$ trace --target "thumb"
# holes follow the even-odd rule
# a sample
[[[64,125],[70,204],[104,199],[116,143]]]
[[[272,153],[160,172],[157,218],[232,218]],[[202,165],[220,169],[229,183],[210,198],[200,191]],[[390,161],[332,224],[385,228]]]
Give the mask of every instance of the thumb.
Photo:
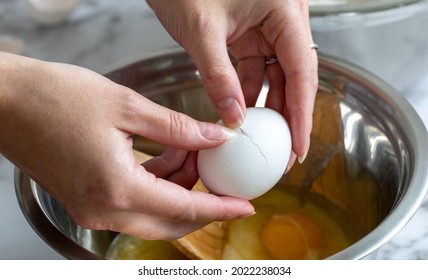
[[[245,102],[237,73],[231,62],[227,48],[226,39],[226,32],[211,29],[200,37],[196,39],[197,36],[193,36],[195,42],[191,42],[190,47],[184,46],[194,61],[200,73],[205,88],[209,97],[226,126],[234,128],[240,126],[243,121],[245,113]]]

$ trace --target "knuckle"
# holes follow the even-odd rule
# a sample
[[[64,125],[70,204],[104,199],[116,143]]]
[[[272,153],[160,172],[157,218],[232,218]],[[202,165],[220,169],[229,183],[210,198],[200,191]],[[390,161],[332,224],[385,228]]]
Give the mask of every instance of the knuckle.
[[[169,134],[174,140],[178,140],[182,141],[187,138],[187,136],[192,130],[192,125],[188,117],[184,114],[179,112],[171,111],[169,115],[170,130]]]
[[[304,106],[300,105],[295,105],[293,106],[288,106],[288,111],[289,115],[296,115],[300,113],[300,112],[304,112],[305,108]]]
[[[141,109],[140,98],[142,97],[132,90],[128,88],[122,86],[118,95],[118,99],[119,99],[117,104],[122,105],[117,107],[120,111],[120,113],[123,117],[123,118],[127,120],[131,120],[136,119],[140,115]]]
[[[180,205],[187,205],[186,207],[182,206],[183,207],[177,207],[174,212],[173,210],[172,219],[175,221],[187,223],[191,223],[196,222],[197,218],[197,214],[194,207],[192,206],[194,205],[190,200],[189,203],[184,203]]]
[[[206,34],[212,31],[215,26],[213,23],[209,14],[204,12],[205,11],[200,9],[196,9],[189,15],[188,26],[192,27],[190,29],[197,33],[195,34]]]
[[[192,223],[197,221],[197,215],[195,207],[195,203],[192,198],[189,191],[184,191],[188,195],[184,195],[180,196],[180,199],[181,203],[173,206],[171,204],[171,210],[168,214],[168,219],[175,222],[186,223]]]
[[[232,77],[233,75],[232,70],[224,66],[215,66],[208,69],[204,79],[209,85],[214,86],[218,85],[219,86],[223,86],[223,85],[228,83],[228,82]]]
[[[174,221],[185,222],[193,222],[197,219],[195,219],[194,211],[192,211],[192,207],[191,207],[187,209],[178,209],[172,216],[172,217]]]

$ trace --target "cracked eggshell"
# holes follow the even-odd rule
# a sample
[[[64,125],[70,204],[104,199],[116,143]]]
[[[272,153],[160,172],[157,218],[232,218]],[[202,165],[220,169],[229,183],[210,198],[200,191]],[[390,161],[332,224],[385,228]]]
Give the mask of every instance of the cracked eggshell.
[[[238,134],[219,146],[211,149],[199,151],[197,164],[200,177],[207,189],[211,192],[220,195],[225,195],[237,197],[250,200],[260,196],[272,188],[280,179],[285,171],[291,155],[291,136],[289,127],[283,116],[271,109],[258,107],[246,109],[246,117],[241,127],[235,130]]]

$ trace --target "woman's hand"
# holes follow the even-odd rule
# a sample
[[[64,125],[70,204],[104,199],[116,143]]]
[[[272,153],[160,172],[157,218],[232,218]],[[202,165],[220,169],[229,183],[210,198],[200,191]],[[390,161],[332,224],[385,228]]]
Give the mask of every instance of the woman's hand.
[[[189,0],[164,1],[148,0],[148,2],[172,37],[183,46],[195,62],[202,76],[205,88],[224,122],[231,127],[239,126],[243,120],[246,106],[254,106],[261,89],[265,73],[270,84],[266,105],[282,113],[289,122],[291,129],[294,155],[290,162],[289,167],[293,164],[296,154],[303,162],[309,147],[313,107],[318,84],[317,57],[315,50],[311,49],[312,39],[309,23],[308,3],[304,0],[218,0],[199,1]],[[237,73],[232,65],[228,55],[228,50],[239,61]],[[266,67],[265,60],[273,55],[277,56],[279,62]]]
[[[134,91],[119,85],[89,70],[70,65],[44,62],[17,56],[0,53],[0,152],[29,175],[57,199],[75,221],[86,228],[114,230],[147,239],[176,239],[214,220],[226,220],[253,215],[254,209],[248,201],[230,197],[220,197],[206,193],[188,190],[199,179],[195,166],[195,152],[187,152],[183,150],[196,150],[217,146],[232,135],[229,130],[216,125],[197,121],[185,115],[169,110],[150,101]],[[135,133],[175,148],[141,166],[134,160],[131,137]]]

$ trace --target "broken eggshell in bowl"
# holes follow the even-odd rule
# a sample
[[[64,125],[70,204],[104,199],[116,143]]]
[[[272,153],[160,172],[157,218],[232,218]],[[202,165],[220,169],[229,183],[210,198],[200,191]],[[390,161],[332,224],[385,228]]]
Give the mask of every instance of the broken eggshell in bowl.
[[[225,195],[237,197],[250,200],[262,195],[271,189],[280,179],[284,173],[288,164],[291,153],[291,136],[289,127],[282,115],[272,109],[259,107],[247,108],[246,118],[240,128],[235,129],[236,135],[218,147],[199,151],[197,164],[199,174],[203,183],[210,192],[220,195]]]

